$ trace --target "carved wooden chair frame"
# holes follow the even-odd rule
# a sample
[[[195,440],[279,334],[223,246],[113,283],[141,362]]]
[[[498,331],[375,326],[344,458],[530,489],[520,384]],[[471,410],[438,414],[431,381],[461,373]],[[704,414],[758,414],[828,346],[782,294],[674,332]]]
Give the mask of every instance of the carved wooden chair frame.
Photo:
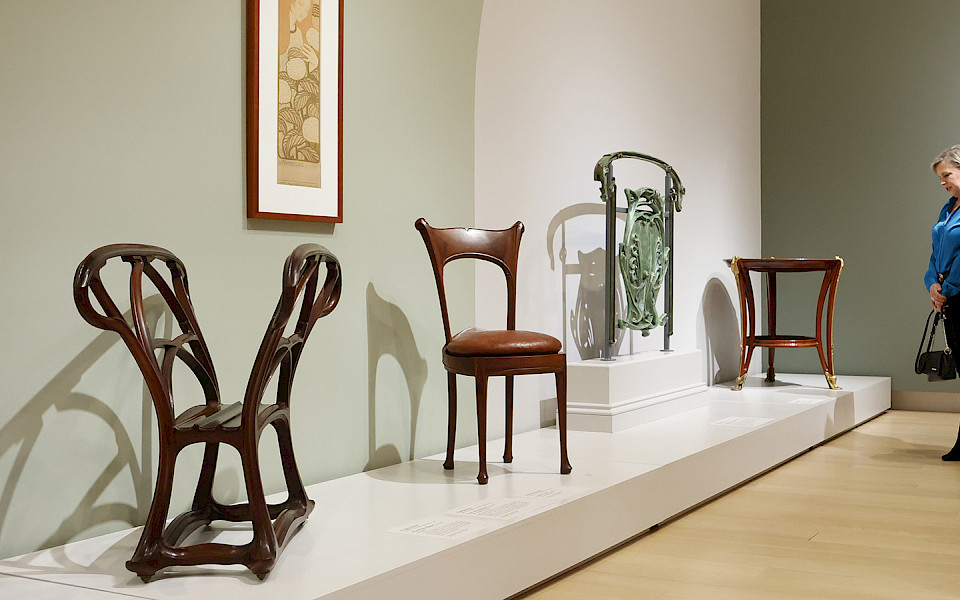
[[[96,249],[79,265],[74,281],[74,300],[82,317],[94,327],[118,333],[136,360],[153,400],[159,428],[159,466],[153,499],[138,546],[125,567],[147,581],[158,571],[170,566],[209,564],[243,564],[262,580],[269,573],[291,535],[313,510],[314,502],[307,497],[294,457],[289,421],[292,383],[304,343],[319,318],[332,312],[339,300],[341,289],[340,266],[334,254],[315,244],[300,245],[286,258],[280,299],[257,354],[242,403],[222,405],[212,359],[199,327],[189,293],[186,270],[182,262],[168,250],[153,246],[117,243]],[[167,523],[176,459],[182,449],[198,442],[206,446],[191,509]],[[265,502],[257,452],[260,435],[268,425],[275,428],[289,498],[278,504],[269,505]],[[241,458],[248,502],[229,506],[214,500],[212,491],[220,443],[237,449]],[[144,314],[143,281],[144,275],[157,288],[183,332],[172,339],[160,339],[149,329]],[[245,545],[206,543],[181,546],[192,533],[215,520],[252,522],[253,539]],[[101,280],[101,269],[115,257],[131,265],[129,289],[132,323],[126,321]],[[203,391],[205,402],[175,415],[173,396],[173,367],[178,357],[194,373]],[[261,404],[270,379],[279,372],[276,403]],[[299,300],[300,310],[292,334],[283,334]],[[169,271],[169,282],[154,265],[164,264]],[[320,281],[321,265],[326,265],[325,281]],[[91,292],[99,307],[91,303]]]

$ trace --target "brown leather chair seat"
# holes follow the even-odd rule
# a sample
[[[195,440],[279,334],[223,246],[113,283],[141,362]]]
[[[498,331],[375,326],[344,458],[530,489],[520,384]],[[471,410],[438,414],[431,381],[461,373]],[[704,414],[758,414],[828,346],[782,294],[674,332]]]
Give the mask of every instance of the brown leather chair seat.
[[[560,352],[562,346],[559,340],[549,335],[541,333],[521,330],[490,330],[471,328],[454,335],[445,348],[447,353],[454,356],[505,356],[554,354]]]

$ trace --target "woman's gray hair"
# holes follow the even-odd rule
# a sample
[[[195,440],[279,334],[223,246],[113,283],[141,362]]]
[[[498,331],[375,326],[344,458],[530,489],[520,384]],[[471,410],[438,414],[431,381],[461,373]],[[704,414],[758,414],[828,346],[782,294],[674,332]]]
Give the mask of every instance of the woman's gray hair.
[[[955,167],[960,168],[960,145],[954,145],[942,152],[932,163],[931,168],[936,172],[937,165],[943,162],[947,162]]]

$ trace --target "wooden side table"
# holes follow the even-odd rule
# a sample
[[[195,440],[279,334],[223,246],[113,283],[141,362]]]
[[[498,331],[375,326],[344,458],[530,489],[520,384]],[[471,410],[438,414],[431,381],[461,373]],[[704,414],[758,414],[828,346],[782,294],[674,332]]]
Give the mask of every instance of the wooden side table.
[[[774,382],[774,352],[776,348],[792,348],[813,347],[817,349],[826,380],[831,389],[838,389],[833,359],[833,346],[832,335],[834,306],[838,280],[843,268],[843,260],[839,257],[832,259],[773,258],[765,259],[748,259],[734,257],[730,263],[737,282],[741,313],[741,346],[739,375],[733,389],[738,390],[742,389],[753,352],[756,347],[766,347],[768,351],[768,368],[765,381]],[[776,279],[777,273],[823,271],[824,275],[820,289],[817,308],[815,336],[807,336],[778,334],[776,326],[777,304]],[[766,273],[767,291],[768,331],[766,335],[757,335],[755,297],[750,276],[751,271]],[[826,326],[823,325],[824,305],[826,301]]]

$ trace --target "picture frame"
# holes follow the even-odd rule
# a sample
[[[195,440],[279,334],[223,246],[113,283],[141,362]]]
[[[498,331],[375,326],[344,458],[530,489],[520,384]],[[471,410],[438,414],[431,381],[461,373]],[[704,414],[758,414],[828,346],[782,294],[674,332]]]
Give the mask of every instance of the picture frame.
[[[255,218],[339,223],[343,221],[342,190],[342,130],[343,0],[247,0],[246,73],[246,180],[247,218]]]

